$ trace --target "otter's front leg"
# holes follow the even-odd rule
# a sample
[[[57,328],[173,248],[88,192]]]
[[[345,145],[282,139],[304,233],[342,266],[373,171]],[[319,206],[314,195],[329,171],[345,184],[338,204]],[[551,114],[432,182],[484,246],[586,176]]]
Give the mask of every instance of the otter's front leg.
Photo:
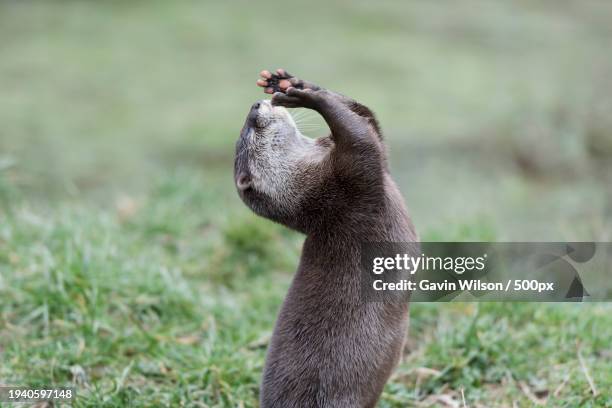
[[[315,110],[324,118],[331,131],[334,142],[344,151],[357,151],[364,152],[363,146],[377,146],[379,142],[377,132],[371,127],[367,118],[361,116],[351,109],[350,105],[346,102],[346,98],[308,82],[289,76],[284,70],[278,70],[276,75],[272,75],[267,81],[261,80],[257,84],[264,87],[266,92],[273,91],[272,105],[282,106],[290,108],[306,108]],[[279,72],[286,74],[281,76]],[[268,72],[263,71],[262,75]]]
[[[366,118],[358,115],[332,93],[324,89],[317,90],[307,89],[299,89],[291,87],[286,90],[286,93],[276,92],[272,99],[272,104],[291,108],[296,107],[308,108],[316,111],[323,117],[331,131],[331,136],[336,145],[344,151],[364,151],[362,147],[371,146],[377,146],[379,143],[377,134],[369,124]]]
[[[376,144],[380,144],[382,140],[381,130],[373,112],[367,107],[345,96],[323,88],[306,80],[300,79],[290,74],[285,69],[278,69],[273,73],[264,69],[260,74],[261,78],[257,81],[257,85],[264,88],[264,92],[275,95],[272,100],[273,104],[289,107],[302,107],[317,110],[324,118],[332,131],[332,136],[337,143],[343,143],[342,139],[351,139],[345,137],[347,132],[352,133],[357,136],[363,136],[363,142],[372,141]],[[302,93],[296,92],[295,89],[305,91]],[[308,94],[311,90],[314,94]]]

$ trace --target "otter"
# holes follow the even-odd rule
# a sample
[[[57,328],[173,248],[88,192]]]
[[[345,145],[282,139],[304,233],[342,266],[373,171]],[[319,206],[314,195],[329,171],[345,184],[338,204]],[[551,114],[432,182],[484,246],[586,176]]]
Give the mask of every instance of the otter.
[[[257,84],[272,96],[271,100],[261,100],[252,105],[236,145],[234,176],[239,197],[255,213],[306,235],[298,268],[280,311],[269,346],[261,385],[260,400],[262,407],[373,407],[377,402],[385,384],[401,356],[408,323],[408,302],[368,302],[360,294],[360,251],[362,242],[417,242],[417,236],[401,195],[390,175],[386,151],[379,123],[369,108],[349,98],[293,76],[280,69],[273,73],[264,69]],[[331,132],[327,137],[312,139],[301,134],[286,107],[313,109],[324,118]]]

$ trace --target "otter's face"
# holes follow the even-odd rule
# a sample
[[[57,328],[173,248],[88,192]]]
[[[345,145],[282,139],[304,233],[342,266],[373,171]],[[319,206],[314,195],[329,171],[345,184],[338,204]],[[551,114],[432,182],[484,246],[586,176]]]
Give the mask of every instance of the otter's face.
[[[305,189],[300,187],[300,182],[303,178],[306,163],[314,146],[314,141],[302,135],[297,128],[293,119],[285,108],[272,105],[269,100],[261,100],[252,106],[248,115],[236,146],[235,169],[235,181],[238,192],[243,201],[257,214],[285,223],[287,219],[295,216]]]

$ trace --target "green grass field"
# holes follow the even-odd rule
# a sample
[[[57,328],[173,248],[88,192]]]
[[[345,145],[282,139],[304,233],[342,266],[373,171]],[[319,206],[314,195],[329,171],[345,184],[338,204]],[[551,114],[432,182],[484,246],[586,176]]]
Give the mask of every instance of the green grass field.
[[[276,314],[296,266],[303,237],[251,214],[233,191],[233,147],[251,102],[263,96],[254,84],[260,69],[281,67],[365,102],[378,113],[389,145],[392,168],[423,240],[581,240],[612,241],[612,54],[612,3],[591,0],[582,2],[303,2],[289,6],[287,2],[0,2],[0,276],[0,384],[31,386],[70,385],[77,389],[76,406],[106,407],[145,406],[257,407],[260,374]],[[612,304],[458,303],[412,305],[409,339],[404,358],[385,389],[379,407],[463,407],[505,407],[612,407]],[[321,121],[309,113],[308,135],[325,134]]]

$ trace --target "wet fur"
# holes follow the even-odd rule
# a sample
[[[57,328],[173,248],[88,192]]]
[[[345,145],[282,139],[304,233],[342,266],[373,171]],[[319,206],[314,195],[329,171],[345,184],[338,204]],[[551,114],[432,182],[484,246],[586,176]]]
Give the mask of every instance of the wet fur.
[[[306,234],[299,266],[279,315],[269,348],[261,389],[261,407],[373,407],[400,356],[407,328],[408,303],[391,302],[387,303],[365,302],[360,297],[360,246],[362,242],[399,242],[416,241],[417,237],[400,194],[389,173],[385,148],[379,125],[370,109],[346,97],[291,77],[293,88],[274,95],[270,112],[251,111],[237,145],[236,178],[244,177],[251,184],[238,192],[245,203],[257,213]],[[314,141],[304,141],[292,121],[279,119],[284,115],[279,106],[312,108],[322,115],[331,129],[331,135]],[[257,128],[257,119],[262,116],[274,116],[282,125],[270,133]],[[279,149],[272,141],[276,134],[284,136],[274,143],[287,144],[280,149],[292,154],[275,154],[265,149]]]

